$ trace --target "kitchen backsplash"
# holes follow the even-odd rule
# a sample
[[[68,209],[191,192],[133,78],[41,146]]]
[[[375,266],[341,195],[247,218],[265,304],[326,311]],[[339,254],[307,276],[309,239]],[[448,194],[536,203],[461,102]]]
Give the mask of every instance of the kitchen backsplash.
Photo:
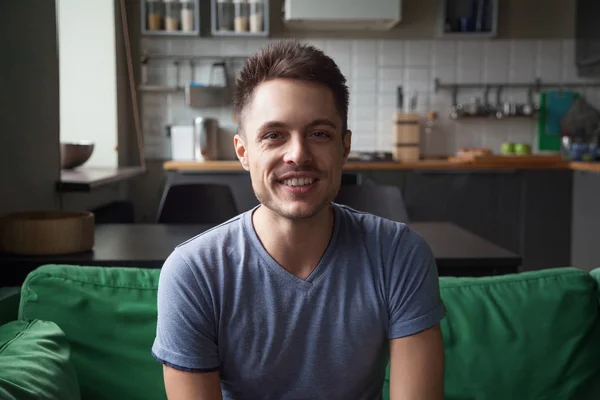
[[[439,78],[443,83],[464,82],[495,83],[499,82],[528,83],[540,78],[544,82],[581,82],[576,73],[574,49],[574,40],[466,40],[462,41],[434,40],[309,40],[308,42],[322,49],[335,60],[347,78],[350,91],[349,127],[353,132],[353,151],[392,151],[392,118],[396,108],[396,87],[402,85],[405,91],[418,91],[417,111],[424,115],[429,111],[436,111],[439,117],[431,133],[423,138],[423,154],[428,155],[452,154],[460,147],[489,147],[497,152],[504,141],[534,143],[537,121],[525,118],[509,119],[451,120],[449,114],[452,101],[450,92],[440,91],[434,94],[434,79]],[[235,130],[230,107],[194,109],[185,106],[183,93],[161,93],[143,92],[141,99],[142,119],[147,157],[170,159],[169,141],[165,134],[165,126],[171,124],[191,124],[194,116],[217,117],[231,136]],[[142,41],[142,52],[178,55],[245,56],[267,44],[269,40],[220,38],[202,39],[144,37]],[[151,64],[148,71],[148,83],[174,84],[174,67],[167,62]],[[527,96],[526,89],[512,89],[502,91],[502,99],[514,102],[526,102]],[[208,81],[210,62],[196,65],[195,79]],[[600,89],[586,89],[581,92],[593,104],[600,105]],[[459,103],[484,95],[481,91],[460,91],[458,98]],[[182,67],[178,84],[184,84],[191,74]],[[236,74],[241,64],[236,62],[232,74]]]

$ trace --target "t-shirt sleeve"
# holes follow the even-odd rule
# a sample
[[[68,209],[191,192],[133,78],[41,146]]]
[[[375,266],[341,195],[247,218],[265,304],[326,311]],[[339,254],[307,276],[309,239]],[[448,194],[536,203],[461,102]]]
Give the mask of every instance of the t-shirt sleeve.
[[[389,327],[388,332],[388,338],[393,339],[412,335],[429,328],[441,321],[445,315],[446,311],[440,296],[437,267],[433,253],[427,243],[415,232],[405,226],[398,235],[391,253],[391,259],[387,267]]]
[[[209,288],[198,271],[194,271],[188,263],[186,259],[175,250],[166,261],[161,270],[158,287],[157,304],[158,311],[156,335],[152,348],[152,354],[158,361],[175,369],[191,372],[205,372],[216,371],[219,367],[215,315],[212,304]]]

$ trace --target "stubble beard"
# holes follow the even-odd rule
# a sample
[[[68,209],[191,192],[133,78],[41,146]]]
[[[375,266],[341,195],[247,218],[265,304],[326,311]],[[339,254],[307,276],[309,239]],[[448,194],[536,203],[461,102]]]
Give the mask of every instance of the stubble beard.
[[[285,210],[283,206],[271,197],[262,193],[253,186],[253,191],[260,204],[277,214],[289,220],[304,220],[312,218],[319,214],[324,209],[333,201],[334,195],[327,196],[318,204],[312,209],[304,213],[291,213]],[[329,197],[333,197],[330,200]]]

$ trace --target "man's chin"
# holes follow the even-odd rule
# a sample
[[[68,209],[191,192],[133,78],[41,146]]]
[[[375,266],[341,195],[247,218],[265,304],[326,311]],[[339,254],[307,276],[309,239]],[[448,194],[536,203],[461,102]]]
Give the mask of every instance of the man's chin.
[[[266,206],[278,214],[285,218],[292,220],[306,220],[314,217],[317,215],[326,207],[328,203],[324,202],[317,204],[297,204],[300,202],[289,202],[284,204],[272,205],[266,204]]]

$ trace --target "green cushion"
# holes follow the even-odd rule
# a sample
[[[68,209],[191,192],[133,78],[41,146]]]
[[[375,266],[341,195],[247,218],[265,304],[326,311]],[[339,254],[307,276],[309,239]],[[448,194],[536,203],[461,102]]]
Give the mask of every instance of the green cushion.
[[[0,392],[0,399],[7,400],[37,400],[41,399],[52,400],[80,400],[80,394],[76,374],[70,360],[71,353],[68,342],[62,330],[54,322],[35,320],[30,321],[14,321],[0,326]]]
[[[72,360],[78,375],[82,399],[166,399],[161,365],[150,355],[156,329],[156,303],[159,269],[83,267],[62,265],[45,265],[31,272],[23,283],[19,318],[36,318],[54,321],[63,329],[71,345]]]
[[[0,287],[0,325],[4,324],[8,322],[16,320],[18,315],[18,311],[20,295],[20,287]]]
[[[446,358],[446,399],[568,399],[584,384],[600,371],[600,318],[597,285],[589,273],[573,268],[561,268],[485,278],[441,278],[440,290],[449,313],[442,323]]]

